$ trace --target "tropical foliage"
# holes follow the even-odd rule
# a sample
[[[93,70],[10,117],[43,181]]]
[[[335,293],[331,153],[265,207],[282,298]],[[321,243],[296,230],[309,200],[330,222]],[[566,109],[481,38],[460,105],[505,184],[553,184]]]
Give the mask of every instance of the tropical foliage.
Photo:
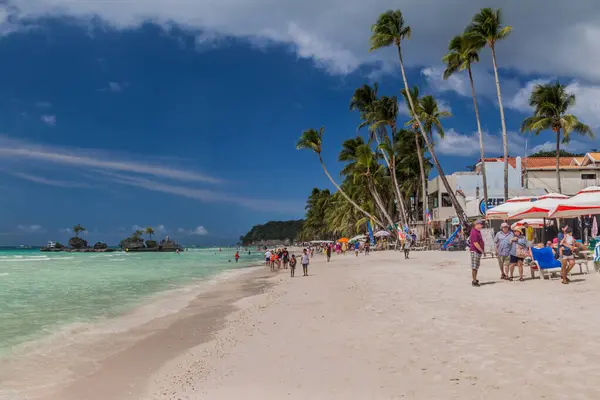
[[[289,221],[270,221],[265,224],[253,226],[250,231],[240,238],[240,242],[247,245],[265,240],[287,240],[285,239],[293,240],[297,238],[305,220],[291,220]]]
[[[87,229],[80,224],[76,224],[72,229],[73,232],[78,239],[79,235],[79,234],[86,231],[86,230]]]
[[[583,123],[574,115],[567,113],[575,104],[575,95],[567,92],[566,87],[558,82],[541,85],[536,85],[530,96],[529,105],[534,108],[534,114],[522,121],[521,128],[521,132],[532,132],[537,135],[544,131],[550,130],[554,132],[556,139],[556,163],[557,189],[559,193],[562,193],[560,177],[560,144],[569,142],[572,133],[594,137],[590,127]]]
[[[468,218],[456,195],[456,189],[450,186],[436,153],[436,142],[444,139],[444,120],[452,116],[432,94],[421,94],[418,86],[409,86],[403,58],[403,46],[413,33],[400,10],[390,10],[381,14],[371,29],[369,52],[388,47],[396,49],[403,86],[392,95],[381,95],[378,83],[364,84],[356,89],[351,96],[349,110],[359,113],[358,136],[347,139],[341,145],[338,161],[344,164],[341,169],[341,183],[337,182],[326,167],[322,158],[324,128],[304,130],[297,143],[297,149],[308,149],[315,153],[326,175],[337,190],[334,194],[327,189],[315,188],[309,196],[306,207],[306,218],[297,238],[302,240],[321,239],[332,239],[366,232],[366,225],[369,220],[376,229],[394,229],[395,224],[421,224],[426,221],[430,200],[427,189],[429,174],[434,166],[462,227],[469,229]],[[478,134],[481,160],[485,159],[482,126],[473,77],[473,68],[480,60],[480,52],[486,47],[490,49],[502,129],[504,164],[504,194],[508,193],[508,154],[507,131],[502,100],[495,47],[512,32],[512,27],[505,25],[500,9],[484,8],[475,14],[463,32],[450,39],[447,53],[441,58],[446,67],[441,78],[448,79],[461,72],[468,74],[474,108],[475,122]],[[567,93],[564,86],[558,83],[537,86],[531,95],[530,104],[534,109],[534,115],[524,120],[520,130],[538,133],[550,130],[556,132],[556,162],[561,154],[560,143],[568,142],[572,133],[591,135],[591,129],[567,112],[575,103],[574,95]],[[484,195],[487,199],[487,181],[484,163],[479,169],[477,164],[469,167],[482,173]],[[399,113],[398,94],[402,96],[406,109]],[[557,171],[560,191],[560,178]]]

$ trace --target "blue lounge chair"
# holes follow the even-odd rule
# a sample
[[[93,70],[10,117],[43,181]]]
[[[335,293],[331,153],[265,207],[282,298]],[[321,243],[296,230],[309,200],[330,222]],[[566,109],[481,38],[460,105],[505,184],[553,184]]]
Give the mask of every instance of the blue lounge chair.
[[[531,250],[532,257],[533,259],[530,265],[531,277],[535,279],[535,270],[538,270],[540,274],[540,278],[542,281],[547,274],[550,281],[554,272],[560,274],[561,268],[561,262],[555,259],[554,254],[551,248],[546,247],[538,249],[532,247]]]

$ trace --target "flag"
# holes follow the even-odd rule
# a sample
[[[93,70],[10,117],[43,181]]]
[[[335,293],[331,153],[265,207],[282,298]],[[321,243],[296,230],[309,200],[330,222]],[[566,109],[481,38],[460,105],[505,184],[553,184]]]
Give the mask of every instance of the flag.
[[[591,230],[592,236],[594,238],[598,236],[598,225],[597,220],[595,216],[593,216],[592,227],[592,232]]]

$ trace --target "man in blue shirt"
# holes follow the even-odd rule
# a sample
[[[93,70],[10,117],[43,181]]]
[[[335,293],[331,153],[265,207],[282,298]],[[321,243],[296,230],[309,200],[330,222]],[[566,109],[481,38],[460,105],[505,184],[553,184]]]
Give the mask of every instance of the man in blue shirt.
[[[499,267],[501,272],[501,279],[505,280],[508,276],[510,261],[510,253],[512,241],[514,234],[510,231],[510,227],[508,223],[504,222],[501,226],[501,231],[497,232],[494,238],[494,243],[495,243],[498,262]]]

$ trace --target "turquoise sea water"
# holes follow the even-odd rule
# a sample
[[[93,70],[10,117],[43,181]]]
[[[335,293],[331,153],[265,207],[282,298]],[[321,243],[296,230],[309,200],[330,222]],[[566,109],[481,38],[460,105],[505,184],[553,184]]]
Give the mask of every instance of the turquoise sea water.
[[[99,318],[119,315],[139,305],[154,294],[201,281],[227,270],[242,268],[262,262],[263,254],[253,250],[251,255],[240,250],[240,262],[236,264],[234,259],[235,249],[223,249],[221,253],[218,249],[191,249],[180,254],[168,253],[141,254],[137,253],[42,253],[35,249],[0,249],[0,356],[5,355],[17,345],[49,335],[70,324],[87,323]]]

